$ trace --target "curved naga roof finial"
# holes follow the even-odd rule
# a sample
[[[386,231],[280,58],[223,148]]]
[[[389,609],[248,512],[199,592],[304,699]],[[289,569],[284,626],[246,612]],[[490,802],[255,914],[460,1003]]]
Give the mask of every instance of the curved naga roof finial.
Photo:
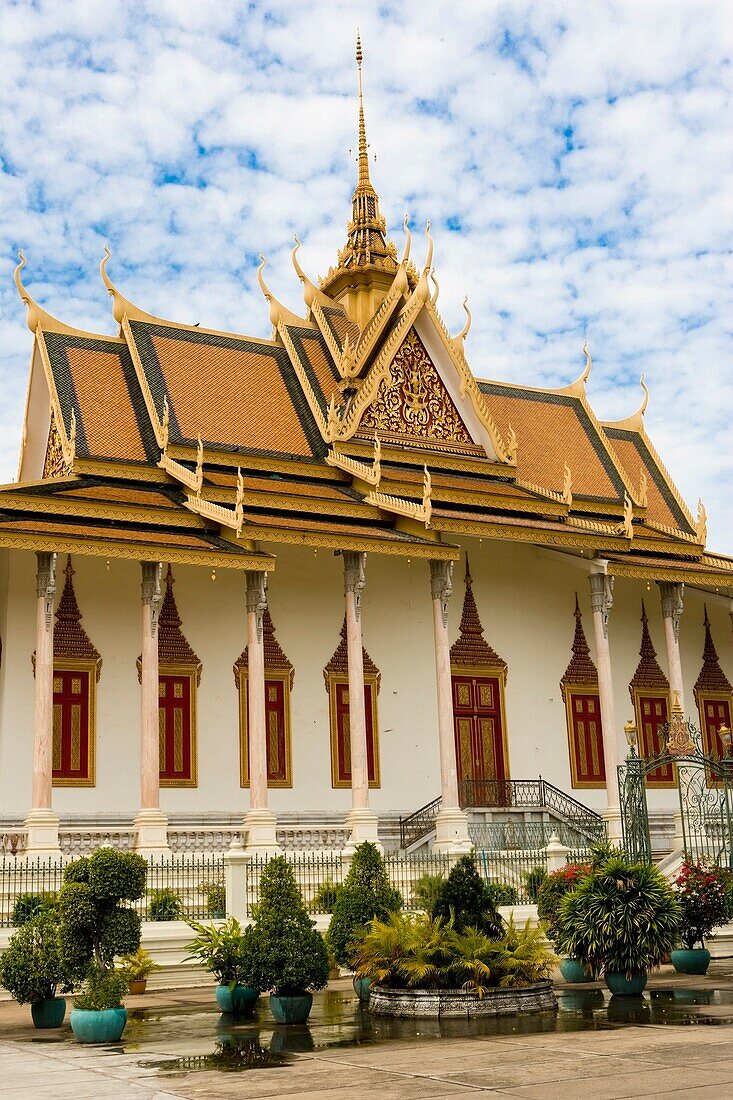
[[[430,277],[432,281],[434,286],[434,290],[433,294],[431,298],[431,305],[436,306],[438,299],[440,290],[438,281],[435,273],[435,269],[433,266],[430,271]]]
[[[291,258],[295,271],[303,286],[303,295],[305,303],[310,310],[317,300],[321,305],[334,306],[333,300],[325,294],[311,281],[303,270],[297,258],[297,254],[301,247],[301,242],[297,234],[293,234],[295,243],[291,253]]]
[[[428,275],[433,265],[434,243],[430,233],[430,221],[426,221],[425,233],[428,244],[427,256],[415,293],[423,302],[427,302],[430,297],[430,292],[428,280]]]
[[[583,372],[577,381],[585,383],[589,378],[592,368],[592,359],[588,347],[588,342],[586,338],[583,344],[582,350],[586,360],[586,365]]]
[[[466,314],[466,320],[464,325],[460,332],[452,339],[455,346],[462,347],[463,344],[470,330],[472,322],[472,314],[468,305],[468,294],[464,298],[462,305]]]
[[[257,275],[259,285],[264,297],[269,305],[269,315],[271,323],[276,327],[280,318],[280,312],[278,300],[273,296],[266,283],[263,276],[264,269],[267,265],[267,260],[261,251],[259,255],[260,264]]]
[[[641,404],[636,414],[637,417],[643,417],[648,407],[650,392],[649,394],[649,389],[645,381],[645,374],[643,371],[640,377],[640,384],[643,390],[644,394]]]
[[[26,265],[26,259],[22,250],[18,251],[19,262],[14,271],[14,281],[20,297],[27,310],[26,321],[31,332],[35,334],[39,326],[45,330],[84,336],[88,336],[93,334],[69,326],[55,318],[40,306],[31,296],[24,285],[21,278],[21,271]]]
[[[121,294],[110,278],[107,272],[107,264],[112,254],[109,246],[105,242],[104,249],[104,255],[100,263],[100,274],[103,282],[113,302],[113,316],[116,322],[121,325],[125,316],[129,320],[141,320],[146,321],[159,320],[152,315],[136,306]]]
[[[640,375],[640,382],[643,392],[643,397],[640,405],[635,412],[628,417],[618,421],[612,422],[607,422],[605,426],[618,429],[642,432],[644,428],[644,415],[647,409],[650,395],[648,387],[645,380],[645,374]]]
[[[590,375],[592,367],[592,359],[588,347],[588,342],[586,338],[583,344],[582,349],[586,362],[583,370],[579,377],[567,386],[547,391],[553,393],[577,397],[585,397],[585,385]]]
[[[409,261],[412,241],[412,235],[409,226],[409,217],[406,211],[403,221],[403,226],[405,234],[405,243],[401,263],[405,264]]]

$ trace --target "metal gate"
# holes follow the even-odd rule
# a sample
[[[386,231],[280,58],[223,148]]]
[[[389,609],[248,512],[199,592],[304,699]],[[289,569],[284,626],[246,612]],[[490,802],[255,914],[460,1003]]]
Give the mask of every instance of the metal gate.
[[[693,861],[709,860],[733,870],[733,759],[730,755],[720,758],[704,752],[700,740],[700,733],[691,722],[680,723],[670,736],[670,724],[659,731],[669,740],[665,751],[653,757],[638,757],[633,746],[625,763],[618,768],[620,802],[624,848],[628,857],[634,861],[651,862],[652,856],[649,828],[646,777],[657,768],[666,765],[674,765],[685,857]]]

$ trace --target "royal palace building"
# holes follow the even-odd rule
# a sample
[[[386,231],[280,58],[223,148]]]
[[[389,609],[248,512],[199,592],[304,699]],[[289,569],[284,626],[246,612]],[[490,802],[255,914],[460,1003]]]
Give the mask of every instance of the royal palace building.
[[[100,267],[117,330],[113,336],[81,331],[49,315],[25,288],[23,256],[14,276],[33,339],[18,480],[0,489],[0,832],[19,853],[55,854],[83,831],[152,854],[241,832],[248,851],[350,845],[367,838],[398,845],[396,821],[426,807],[414,840],[451,853],[470,848],[474,823],[508,815],[515,805],[512,781],[543,780],[560,795],[605,817],[611,837],[620,835],[618,768],[628,751],[624,726],[633,718],[639,754],[656,754],[676,702],[698,728],[708,753],[724,754],[733,700],[733,559],[707,550],[705,511],[689,512],[645,430],[646,388],[639,409],[617,423],[600,420],[585,394],[592,361],[585,346],[582,373],[561,389],[541,389],[482,378],[481,358],[469,360],[470,312],[462,332],[450,334],[440,314],[429,226],[416,251],[406,221],[401,255],[387,235],[367,155],[359,52],[358,176],[345,243],[324,279],[312,282],[292,249],[305,306],[291,312],[269,290],[264,258],[258,275],[272,331],[265,339],[161,320],[125,298],[115,283],[108,249]],[[649,774],[649,805],[659,833],[672,847],[677,793],[671,766]]]

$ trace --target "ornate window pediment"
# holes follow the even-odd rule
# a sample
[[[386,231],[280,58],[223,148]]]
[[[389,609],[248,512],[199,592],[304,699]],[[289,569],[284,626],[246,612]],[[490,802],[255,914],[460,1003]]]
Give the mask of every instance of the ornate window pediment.
[[[277,641],[269,607],[265,607],[263,615],[263,640],[265,675],[265,711],[267,750],[267,783],[269,788],[292,787],[292,765],[290,703],[290,696],[294,680],[294,668]],[[240,783],[242,787],[249,787],[249,752],[247,686],[248,682],[248,648],[245,649],[232,667],[239,696],[240,763]]]
[[[576,788],[604,787],[606,781],[597,669],[591,657],[582,622],[577,593],[574,613],[576,621],[571,659],[560,682],[565,702],[572,786]]]
[[[345,616],[340,633],[341,640],[324,670],[325,687],[329,697],[332,784],[333,788],[346,788],[351,786],[351,760],[348,677],[348,654],[346,621]],[[369,786],[375,788],[380,786],[380,771],[377,711],[377,698],[381,683],[381,674],[366,650],[362,647],[367,745],[367,765]]]
[[[656,658],[656,653],[650,636],[644,602],[642,600],[642,633],[640,647],[640,660],[629,686],[631,700],[634,707],[638,736],[639,754],[644,757],[651,757],[665,751],[666,745],[659,731],[669,720],[669,683]],[[646,779],[647,785],[653,787],[672,787],[676,785],[673,764],[666,764],[650,772]]]
[[[733,687],[721,667],[711,631],[711,625],[705,606],[704,617],[705,636],[702,667],[694,687],[694,695],[699,714],[702,733],[704,752],[720,757],[725,756],[725,749],[718,734],[721,725],[731,728],[733,705]]]

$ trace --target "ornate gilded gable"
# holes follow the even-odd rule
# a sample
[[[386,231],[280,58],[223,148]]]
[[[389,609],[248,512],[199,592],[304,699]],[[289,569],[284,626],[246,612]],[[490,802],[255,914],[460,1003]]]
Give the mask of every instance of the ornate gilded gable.
[[[375,399],[362,417],[359,434],[377,433],[383,439],[393,438],[404,443],[431,442],[475,449],[472,438],[415,329],[411,328],[393,360],[386,377],[379,385]]]
[[[660,691],[669,694],[669,683],[664,673],[656,659],[656,653],[649,632],[647,615],[645,609],[644,601],[642,601],[642,634],[640,648],[640,660],[629,686],[631,698],[634,703],[634,689]]]
[[[329,691],[330,679],[333,675],[348,675],[348,650],[346,617],[344,617],[340,633],[340,642],[323,671],[326,690]],[[371,676],[375,678],[378,692],[380,688],[381,673],[364,647],[362,647],[363,666],[365,678]]]
[[[576,592],[574,614],[576,622],[571,659],[560,682],[563,692],[568,685],[576,686],[586,685],[598,689],[598,676],[596,666],[592,659],[582,623],[582,614],[579,607],[578,597]]]
[[[457,668],[494,668],[506,673],[507,664],[484,638],[483,627],[478,613],[472,588],[472,579],[467,558],[466,563],[464,600],[460,625],[460,635],[450,649],[451,666]]]
[[[52,412],[42,475],[43,480],[63,476],[70,472],[64,455],[61,438],[57,427],[55,417]]]
[[[705,640],[704,644],[703,663],[700,673],[694,686],[694,692],[696,700],[699,693],[711,692],[729,694],[733,694],[733,687],[720,666],[719,659],[712,637],[711,628],[706,606],[705,605],[704,616]]]
[[[269,607],[266,607],[263,614],[263,635],[264,665],[266,671],[280,671],[288,674],[291,689],[294,681],[294,667],[285,654],[276,638],[274,625],[270,613]],[[239,671],[248,669],[248,647],[245,648],[233,667],[235,682],[238,689],[240,682]]]

